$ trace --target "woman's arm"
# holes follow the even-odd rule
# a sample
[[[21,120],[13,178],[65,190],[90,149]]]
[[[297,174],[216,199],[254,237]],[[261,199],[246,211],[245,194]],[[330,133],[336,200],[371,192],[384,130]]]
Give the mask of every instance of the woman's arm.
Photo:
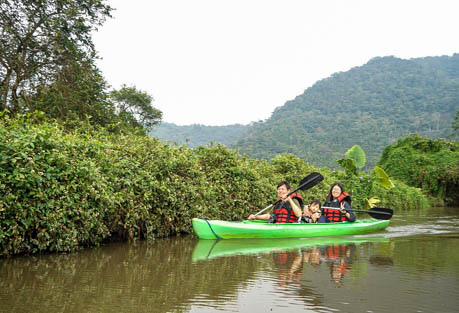
[[[343,201],[341,204],[341,210],[344,214],[345,213],[346,218],[349,222],[353,222],[357,219],[356,218],[352,211],[347,211],[348,209],[352,209],[351,205],[346,201]]]

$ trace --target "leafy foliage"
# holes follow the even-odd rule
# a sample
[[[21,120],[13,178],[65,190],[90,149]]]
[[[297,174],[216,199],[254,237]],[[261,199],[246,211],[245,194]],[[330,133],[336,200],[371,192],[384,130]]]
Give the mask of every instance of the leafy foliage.
[[[402,139],[395,144],[387,146],[383,151],[379,165],[386,170],[388,174],[405,183],[414,187],[421,188],[438,199],[441,205],[444,200],[446,204],[457,205],[459,201],[457,190],[459,190],[459,146],[458,142],[441,139],[434,140],[421,137],[417,135],[410,135]]]
[[[82,121],[105,127],[111,131],[118,132],[128,129],[146,133],[148,128],[160,122],[162,113],[151,105],[153,97],[133,87],[124,86],[119,90],[108,91],[108,85],[95,63],[97,55],[90,35],[110,16],[112,8],[102,0],[67,1],[63,0],[50,1],[46,0],[34,1],[26,0],[12,1],[8,0],[0,2],[0,112],[8,110],[12,115],[39,110],[60,121],[69,129],[73,129]]]
[[[365,164],[366,157],[365,153],[361,147],[356,144],[345,153],[346,157],[337,161],[345,170],[346,175],[348,180],[352,181],[354,177],[365,174],[359,173],[358,169],[360,169],[355,165],[358,164],[362,168]],[[376,165],[373,170],[373,174],[366,179],[361,176],[359,177],[361,181],[368,181],[368,187],[365,193],[369,196],[374,189],[373,186],[375,183],[386,189],[390,189],[394,187],[394,185],[387,174],[385,173],[383,169]],[[369,199],[367,198],[364,199],[364,208],[367,209],[373,208],[375,204],[380,202],[379,199],[373,197]]]
[[[337,161],[337,162],[340,166],[344,168],[347,173],[349,173],[349,175],[357,175],[357,170],[358,170],[355,164],[355,160],[351,158],[346,158],[338,160]]]
[[[381,167],[377,166],[374,167],[374,172],[376,177],[376,181],[384,188],[386,189],[390,189],[394,187],[394,185],[387,174]]]
[[[366,162],[366,157],[365,153],[361,147],[357,145],[355,145],[352,147],[345,153],[346,157],[351,159],[355,161],[355,164],[356,168],[361,169],[365,166]]]
[[[69,1],[63,0],[50,1],[46,0],[33,1],[29,0],[3,0],[0,5],[0,89],[1,93],[0,110],[8,109],[13,112],[20,112],[26,110],[29,103],[29,97],[44,84],[46,85],[56,80],[55,75],[63,72],[69,61],[73,64],[83,56],[94,60],[95,52],[90,34],[110,16],[111,8],[100,0]]]
[[[104,126],[117,123],[118,119],[114,107],[108,98],[107,90],[108,86],[99,70],[94,64],[94,60],[83,55],[77,57],[69,55],[62,63],[57,72],[50,75],[50,81],[41,83],[34,94],[28,96],[27,101],[27,111],[32,111],[38,110],[46,113],[47,116],[55,118],[65,123],[70,128],[76,121],[89,119],[92,124]]]
[[[124,85],[118,90],[114,90],[110,92],[110,100],[114,103],[118,113],[118,117],[126,124],[134,128],[141,128],[150,129],[151,127],[160,123],[162,116],[162,112],[152,106],[153,99],[150,95],[143,91],[137,90],[136,87],[130,87]]]
[[[450,138],[457,141],[457,140],[459,137],[459,109],[458,111],[457,109],[456,114],[452,123],[452,134],[448,137]]]

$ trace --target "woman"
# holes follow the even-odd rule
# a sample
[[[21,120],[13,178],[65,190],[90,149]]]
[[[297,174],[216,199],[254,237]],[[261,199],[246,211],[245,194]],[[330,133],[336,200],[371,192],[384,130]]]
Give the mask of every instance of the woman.
[[[344,190],[343,186],[337,182],[332,185],[323,207],[331,207],[337,209],[323,208],[323,214],[332,222],[340,222],[345,221],[354,222],[356,219],[355,215],[350,211],[347,210],[352,209],[351,204],[351,198]]]

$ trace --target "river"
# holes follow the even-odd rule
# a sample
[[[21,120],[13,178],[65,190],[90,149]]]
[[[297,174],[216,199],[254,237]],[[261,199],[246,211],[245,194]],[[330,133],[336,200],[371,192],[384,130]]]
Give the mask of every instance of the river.
[[[251,312],[457,312],[459,307],[459,208],[433,208],[428,210],[415,210],[396,212],[389,227],[384,231],[367,235],[331,238],[268,240],[225,240],[219,241],[199,240],[192,235],[158,240],[152,242],[114,243],[69,254],[48,254],[36,256],[23,256],[0,259],[0,312]]]

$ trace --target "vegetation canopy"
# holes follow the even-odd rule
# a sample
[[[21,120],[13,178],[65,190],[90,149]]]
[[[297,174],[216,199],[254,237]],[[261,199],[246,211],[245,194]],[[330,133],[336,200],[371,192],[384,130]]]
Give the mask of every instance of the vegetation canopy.
[[[383,151],[379,165],[386,170],[389,175],[414,187],[420,188],[429,194],[437,198],[438,204],[443,205],[453,205],[457,206],[459,203],[459,197],[457,192],[459,189],[459,143],[456,141],[448,141],[444,139],[431,140],[414,134],[401,139],[395,144],[387,146]]]

